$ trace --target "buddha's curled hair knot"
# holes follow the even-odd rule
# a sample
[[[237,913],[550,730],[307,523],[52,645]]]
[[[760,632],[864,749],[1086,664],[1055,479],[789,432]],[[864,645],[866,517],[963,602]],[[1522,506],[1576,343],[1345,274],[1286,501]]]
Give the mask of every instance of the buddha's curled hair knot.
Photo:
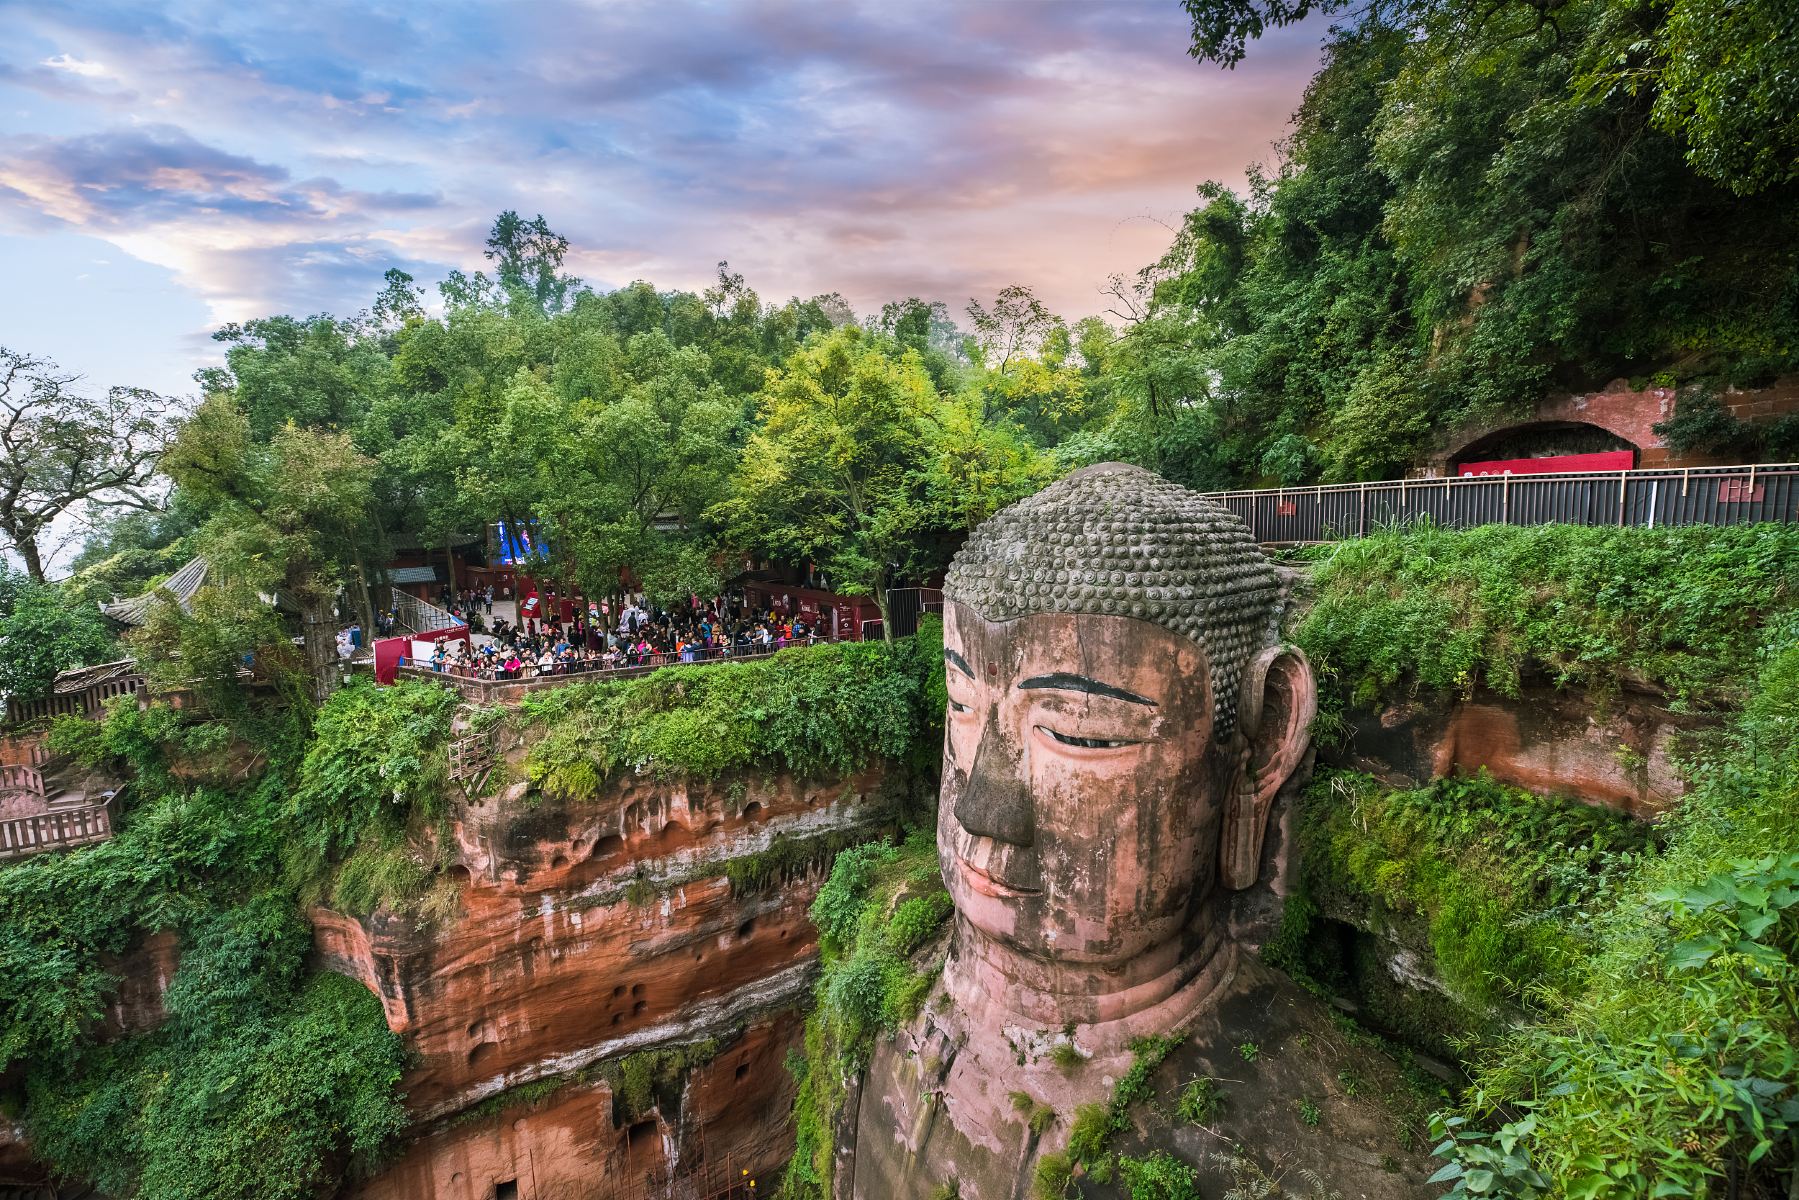
[[[1276,571],[1238,518],[1220,505],[1141,468],[1116,462],[1086,467],[998,513],[974,530],[946,573],[945,595],[991,620],[1004,621],[1035,613],[1122,615],[1142,619],[1197,642],[1206,650],[1212,673],[1217,735],[1225,735],[1234,723],[1242,673],[1251,656],[1277,639],[1282,592]]]

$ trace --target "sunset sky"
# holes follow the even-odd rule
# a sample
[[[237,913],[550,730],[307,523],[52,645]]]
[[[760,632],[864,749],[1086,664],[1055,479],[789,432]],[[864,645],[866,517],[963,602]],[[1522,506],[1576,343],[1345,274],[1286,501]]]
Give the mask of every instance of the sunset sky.
[[[56,358],[101,386],[124,382],[187,394],[193,369],[217,358],[207,334],[221,322],[272,313],[352,312],[369,304],[384,270],[397,264],[432,285],[452,267],[474,269],[495,212],[540,213],[574,244],[569,268],[600,289],[646,278],[660,287],[702,288],[726,258],[768,301],[840,290],[860,313],[909,294],[948,301],[953,311],[1010,283],[1024,283],[1070,319],[1101,310],[1104,278],[1152,260],[1203,179],[1240,185],[1247,164],[1269,160],[1317,60],[1320,28],[1293,29],[1259,44],[1235,73],[1192,62],[1177,0],[800,3],[376,4],[0,3],[0,344]]]

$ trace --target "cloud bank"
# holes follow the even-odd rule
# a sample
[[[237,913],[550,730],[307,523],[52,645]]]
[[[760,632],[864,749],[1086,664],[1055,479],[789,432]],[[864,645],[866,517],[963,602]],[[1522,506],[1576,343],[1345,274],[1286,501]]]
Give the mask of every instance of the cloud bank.
[[[1239,182],[1248,163],[1267,158],[1316,63],[1316,31],[1302,28],[1267,42],[1234,74],[1189,61],[1183,15],[1175,0],[995,0],[826,5],[813,2],[326,5],[174,2],[149,11],[138,3],[0,4],[11,35],[0,51],[0,233],[82,233],[162,268],[218,322],[273,312],[352,311],[367,304],[389,265],[431,280],[478,263],[487,226],[500,208],[542,214],[574,243],[573,269],[601,287],[646,277],[661,286],[701,287],[725,258],[769,299],[839,290],[862,312],[911,293],[962,304],[1017,281],[1071,317],[1099,310],[1104,277],[1154,258],[1199,181]]]

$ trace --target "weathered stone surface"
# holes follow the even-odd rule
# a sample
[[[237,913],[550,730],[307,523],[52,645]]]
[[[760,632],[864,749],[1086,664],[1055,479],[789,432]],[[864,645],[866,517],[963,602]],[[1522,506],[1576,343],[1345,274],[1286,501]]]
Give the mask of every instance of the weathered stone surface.
[[[1275,1178],[1310,1170],[1347,1200],[1437,1196],[1424,1182],[1434,1167],[1381,1098],[1405,1093],[1393,1061],[1345,1038],[1322,1003],[1250,955],[1226,952],[1214,960],[1220,974],[1207,1002],[1181,1028],[1187,1039],[1151,1078],[1157,1102],[1134,1107],[1131,1127],[1108,1148],[1131,1156],[1166,1149],[1200,1170],[1200,1196],[1220,1196],[1233,1185],[1232,1170],[1212,1157],[1240,1147],[1244,1159]],[[1094,1059],[1071,1071],[1055,1064],[1048,1051],[1065,1036],[1058,1030],[1019,1026],[997,1040],[965,1027],[958,1006],[941,1006],[934,995],[919,1017],[876,1054],[858,1097],[856,1152],[847,1158],[836,1182],[838,1195],[867,1200],[929,1197],[953,1180],[961,1196],[1026,1200],[1040,1156],[1064,1146],[1077,1104],[1106,1101],[1121,1064]],[[1200,1076],[1220,1081],[1224,1102],[1218,1114],[1203,1126],[1183,1124],[1173,1115],[1180,1087]],[[1032,1133],[1014,1092],[1055,1110],[1055,1119],[1040,1137]],[[1301,1100],[1316,1107],[1316,1124],[1307,1123]],[[1255,1062],[1246,1061],[1241,1046],[1255,1045]],[[1085,1194],[1113,1195],[1088,1183]]]
[[[1405,786],[1440,777],[1486,769],[1495,779],[1543,794],[1562,795],[1647,819],[1656,817],[1686,792],[1674,758],[1681,734],[1706,726],[1705,718],[1671,712],[1655,695],[1629,692],[1600,708],[1584,693],[1534,685],[1514,699],[1483,689],[1471,699],[1423,699],[1351,711],[1352,735],[1348,751],[1332,751],[1331,758]]]
[[[313,913],[319,965],[360,978],[381,998],[391,1027],[407,1036],[421,1063],[405,1082],[409,1106],[424,1118],[440,1116],[527,1082],[557,1075],[672,1037],[697,1010],[712,1013],[722,1029],[736,1015],[800,998],[816,951],[815,931],[805,912],[819,882],[815,873],[752,895],[735,896],[721,869],[729,860],[764,851],[779,837],[801,839],[875,826],[886,811],[878,772],[844,782],[806,785],[785,778],[695,789],[682,782],[628,781],[592,804],[573,806],[528,798],[476,807],[455,825],[464,873],[460,915],[444,929],[382,915],[362,921],[321,908]]]
[[[610,1087],[602,1080],[574,1084],[551,1095],[465,1120],[449,1119],[419,1138],[377,1177],[349,1193],[361,1200],[418,1200],[425,1197],[492,1197],[510,1181],[531,1200],[572,1200],[599,1195],[620,1200],[717,1196],[734,1184],[743,1192],[770,1190],[792,1144],[788,1120],[794,1086],[782,1060],[799,1035],[801,1019],[791,1011],[754,1024],[689,1077],[678,1111],[618,1119]]]
[[[398,1161],[352,1193],[372,1200],[485,1199],[510,1180],[522,1196],[700,1196],[720,1192],[728,1179],[770,1176],[790,1155],[792,1081],[781,1062],[800,1034],[798,1010],[815,975],[816,932],[805,912],[822,878],[818,869],[802,870],[764,889],[734,894],[725,866],[777,843],[873,832],[890,813],[897,775],[877,769],[848,780],[809,784],[779,776],[696,785],[643,778],[622,780],[591,803],[573,804],[519,792],[468,807],[455,826],[462,879],[460,915],[445,927],[314,912],[319,964],[363,979],[381,999],[392,1027],[406,1035],[419,1063],[402,1085],[423,1132]],[[724,1043],[718,1057],[688,1073],[678,1093],[642,1115],[619,1112],[604,1078],[629,1054],[691,1045],[712,1038]]]

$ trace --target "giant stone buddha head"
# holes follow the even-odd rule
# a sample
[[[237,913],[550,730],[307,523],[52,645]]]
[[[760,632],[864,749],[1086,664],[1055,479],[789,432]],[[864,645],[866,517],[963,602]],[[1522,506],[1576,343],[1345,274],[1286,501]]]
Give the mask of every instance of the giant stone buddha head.
[[[1246,888],[1257,880],[1269,805],[1302,758],[1315,702],[1314,678],[1302,655],[1278,644],[1281,579],[1240,522],[1220,506],[1136,466],[1102,464],[1081,470],[993,517],[973,533],[946,577],[945,654],[949,698],[938,841],[942,872],[966,930],[1010,961],[1039,964],[1059,981],[1045,986],[1077,992],[1142,989],[1150,976],[1172,974],[1218,940],[1214,901],[1222,888]]]

